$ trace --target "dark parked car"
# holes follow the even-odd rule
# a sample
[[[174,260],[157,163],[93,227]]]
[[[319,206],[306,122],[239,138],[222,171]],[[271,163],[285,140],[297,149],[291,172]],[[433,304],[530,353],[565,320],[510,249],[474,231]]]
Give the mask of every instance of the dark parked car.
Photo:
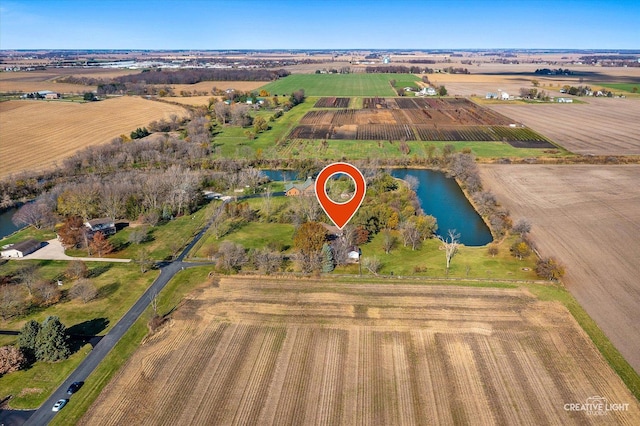
[[[83,382],[73,382],[69,387],[67,390],[67,394],[71,395],[72,394],[78,391],[83,384]]]

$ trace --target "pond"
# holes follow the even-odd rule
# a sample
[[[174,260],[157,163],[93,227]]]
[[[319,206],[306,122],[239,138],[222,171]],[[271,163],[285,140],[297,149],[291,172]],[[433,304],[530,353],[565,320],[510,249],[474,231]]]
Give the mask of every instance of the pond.
[[[392,171],[392,176],[403,179],[408,175],[416,177],[419,183],[416,192],[422,208],[426,214],[436,217],[438,225],[438,235],[445,236],[449,229],[455,229],[461,236],[459,241],[468,246],[482,246],[491,242],[492,238],[489,228],[467,199],[455,180],[451,178],[447,178],[444,173],[432,170],[416,169],[397,169]],[[289,170],[263,170],[266,176],[275,181],[290,180],[297,179],[297,173]]]
[[[0,238],[4,238],[6,236],[11,234],[22,227],[17,226],[13,224],[12,219],[13,215],[17,212],[18,208],[11,208],[1,213],[0,214]]]
[[[455,180],[451,178],[447,178],[444,173],[431,170],[415,169],[398,169],[391,172],[392,176],[402,179],[409,175],[415,176],[419,182],[416,192],[422,208],[426,214],[436,217],[438,225],[438,235],[446,236],[449,229],[455,229],[461,236],[459,241],[468,246],[484,246],[492,241],[491,232],[481,217],[467,199]]]

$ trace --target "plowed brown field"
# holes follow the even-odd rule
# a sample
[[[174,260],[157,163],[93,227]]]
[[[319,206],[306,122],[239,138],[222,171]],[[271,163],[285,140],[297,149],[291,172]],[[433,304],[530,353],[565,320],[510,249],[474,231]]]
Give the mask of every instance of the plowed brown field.
[[[181,116],[186,114],[186,110],[179,106],[127,96],[98,102],[84,103],[33,101],[24,100],[4,102],[0,103],[0,178],[25,169],[35,170],[49,167],[78,150],[87,146],[104,143],[122,134],[128,134],[138,127],[147,126],[152,120],[167,119],[173,114]]]
[[[527,217],[533,224],[531,235],[543,256],[554,256],[566,264],[567,273],[562,281],[636,371],[640,372],[640,187],[640,165],[611,166],[591,165],[546,166],[538,165],[481,165],[482,181],[511,212],[514,218]]]
[[[485,105],[522,123],[559,144],[570,151],[581,154],[606,155],[640,155],[640,99],[634,98],[623,99],[593,98],[584,99],[589,104],[554,104],[532,105]]]
[[[80,424],[219,425],[329,424],[362,425],[463,424],[637,424],[640,420],[640,406],[563,306],[554,302],[541,302],[524,289],[503,289],[442,286],[355,284],[303,281],[286,284],[281,280],[252,278],[223,278],[217,287],[205,288],[191,295],[174,314],[170,325],[144,343],[91,406]],[[602,396],[610,403],[629,404],[627,411],[597,416],[565,410],[565,404],[583,403],[591,396]]]

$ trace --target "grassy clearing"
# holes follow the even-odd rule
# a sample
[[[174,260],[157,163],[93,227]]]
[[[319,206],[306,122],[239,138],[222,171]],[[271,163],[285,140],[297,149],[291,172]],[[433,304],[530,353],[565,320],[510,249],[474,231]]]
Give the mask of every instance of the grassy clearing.
[[[419,80],[416,76],[408,74],[294,74],[265,85],[261,88],[272,94],[287,95],[302,88],[308,96],[394,96],[395,92],[389,83],[393,78],[398,82],[408,82],[406,85]],[[397,83],[397,87],[405,87],[399,83]]]
[[[127,227],[109,238],[116,251],[104,257],[136,259],[138,253],[141,248],[148,250],[150,258],[156,260],[167,260],[178,254],[188,243],[195,234],[205,225],[213,210],[218,206],[219,202],[214,201],[201,208],[194,213],[176,218],[160,225],[150,228],[150,240],[139,244],[129,243],[128,238],[135,228]],[[86,250],[72,249],[65,252],[71,256],[87,256]]]
[[[408,155],[404,155],[400,150],[399,142],[379,141],[347,140],[327,140],[326,148],[321,145],[322,140],[296,139],[291,141],[287,145],[279,147],[280,158],[313,158],[327,160],[336,160],[345,158],[352,159],[365,159],[377,156],[383,158],[411,158],[415,157],[422,158],[427,157],[427,151],[429,144],[436,147],[435,155],[440,155],[444,147],[449,144],[454,146],[457,152],[469,147],[477,157],[486,158],[522,158],[546,156],[555,157],[570,155],[567,151],[559,148],[557,153],[545,153],[544,150],[532,148],[516,148],[504,142],[460,142],[438,141],[434,142],[416,141],[407,141],[410,151]]]
[[[80,363],[91,350],[91,346],[88,344],[81,348],[66,360],[53,363],[48,363],[38,362],[28,369],[8,374],[0,378],[1,399],[11,394],[13,396],[9,404],[12,409],[33,409],[41,405],[49,396]]]
[[[136,350],[148,332],[146,325],[152,314],[151,308],[148,308],[134,324],[93,372],[86,380],[84,385],[73,397],[70,404],[53,419],[50,425],[63,425],[76,424],[98,396],[102,390]],[[160,313],[166,314],[173,310],[185,296],[206,281],[210,268],[203,266],[189,269],[179,272],[167,285],[158,297],[158,309]]]
[[[607,362],[620,377],[637,399],[640,400],[640,377],[624,358],[594,321],[567,290],[563,287],[556,285],[551,285],[547,286],[528,286],[527,288],[541,300],[556,300],[562,303],[569,311],[596,346]]]
[[[538,280],[534,271],[535,263],[533,256],[521,261],[510,255],[509,248],[514,241],[510,238],[498,243],[499,253],[494,258],[489,255],[486,247],[473,247],[461,246],[458,253],[453,258],[448,276],[459,278],[488,279]],[[382,245],[383,237],[379,233],[368,243],[361,246],[363,258],[376,256],[383,263],[379,274],[388,275],[438,277],[446,277],[445,253],[440,248],[441,244],[439,240],[429,239],[417,250],[412,250],[410,246],[403,247],[401,236],[397,233],[398,241],[395,247],[389,254],[385,254]],[[336,273],[359,273],[359,265],[350,265],[336,269]],[[369,273],[363,267],[363,275]]]
[[[50,240],[56,237],[55,231],[43,229],[38,230],[30,226],[17,231],[0,240],[0,247],[9,244],[14,244],[25,240],[31,238],[41,241],[45,241]]]
[[[282,247],[286,250],[292,247],[293,243],[294,226],[292,224],[252,222],[245,224],[217,240],[213,234],[209,233],[203,238],[203,241],[193,255],[196,258],[207,258],[206,251],[209,246],[217,246],[225,241],[231,241],[242,245],[246,249],[255,249],[267,247],[271,245]]]
[[[635,83],[597,83],[596,86],[601,86],[607,88],[630,93],[638,93],[640,90],[640,82]],[[635,92],[633,91],[635,87]]]
[[[96,299],[86,303],[78,300],[65,300],[65,295],[73,284],[67,281],[63,285],[63,301],[47,308],[34,308],[25,316],[18,318],[0,322],[0,329],[18,330],[31,318],[41,323],[48,315],[58,315],[70,333],[88,335],[104,335],[113,327],[126,311],[148,287],[158,274],[155,270],[142,275],[136,265],[128,264],[106,264],[102,262],[87,262],[93,281],[100,295]],[[1,398],[7,395],[15,396],[10,402],[11,408],[34,408],[40,405],[82,360],[90,350],[90,346],[82,346],[68,360],[54,363],[37,362],[27,370],[6,375],[0,378]],[[12,261],[0,267],[0,274],[12,275],[27,262],[39,265],[42,279],[53,280],[61,277],[69,262],[62,261]],[[16,336],[4,336],[4,344],[13,344],[16,340]]]

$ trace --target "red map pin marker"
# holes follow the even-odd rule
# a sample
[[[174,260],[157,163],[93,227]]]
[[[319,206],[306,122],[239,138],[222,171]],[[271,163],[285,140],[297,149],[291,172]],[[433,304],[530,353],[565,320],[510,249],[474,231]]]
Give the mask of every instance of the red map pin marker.
[[[338,228],[342,230],[355,214],[362,203],[364,199],[366,191],[366,185],[364,177],[358,168],[348,163],[338,162],[326,166],[318,175],[315,184],[315,192],[318,200],[324,211]],[[355,181],[355,194],[349,201],[342,203],[336,203],[327,196],[326,191],[326,182],[331,176],[342,173],[349,176]]]

